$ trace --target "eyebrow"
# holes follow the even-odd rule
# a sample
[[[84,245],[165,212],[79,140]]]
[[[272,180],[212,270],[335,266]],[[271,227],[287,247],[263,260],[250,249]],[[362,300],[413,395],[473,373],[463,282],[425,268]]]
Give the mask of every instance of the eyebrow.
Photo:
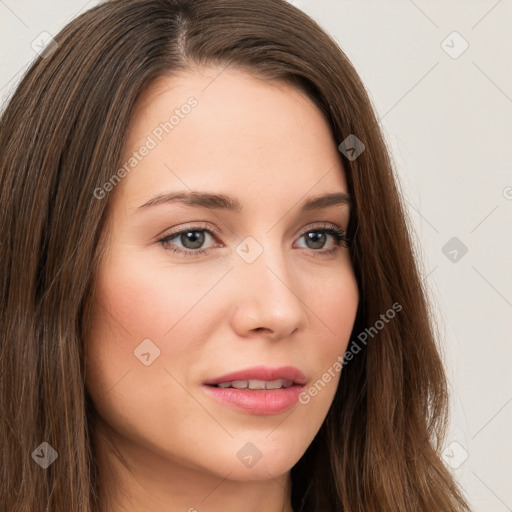
[[[137,211],[141,211],[141,209],[162,204],[173,203],[180,203],[194,207],[201,207],[211,209],[232,211],[238,213],[243,212],[243,206],[237,198],[228,196],[223,194],[217,194],[194,191],[188,192],[174,192],[162,194],[155,196],[139,207]],[[309,198],[300,205],[300,211],[304,212],[321,209],[333,206],[350,205],[352,204],[351,198],[349,194],[342,192],[337,192]]]

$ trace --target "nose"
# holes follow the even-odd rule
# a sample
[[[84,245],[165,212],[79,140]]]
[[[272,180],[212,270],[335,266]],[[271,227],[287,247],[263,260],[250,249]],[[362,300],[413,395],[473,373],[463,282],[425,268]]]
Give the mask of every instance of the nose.
[[[295,330],[304,328],[308,324],[307,309],[300,281],[278,250],[274,251],[264,250],[262,254],[253,262],[249,264],[241,259],[237,262],[235,271],[232,276],[233,282],[232,296],[234,303],[230,320],[233,329],[240,337],[259,337],[263,334],[267,337],[274,340],[284,338],[291,335]]]

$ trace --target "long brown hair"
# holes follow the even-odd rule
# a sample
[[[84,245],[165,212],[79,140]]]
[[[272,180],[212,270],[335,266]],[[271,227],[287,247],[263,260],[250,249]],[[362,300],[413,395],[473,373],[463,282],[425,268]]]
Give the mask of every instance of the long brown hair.
[[[355,160],[340,152],[353,202],[349,229],[354,236],[350,251],[360,290],[360,302],[352,338],[372,327],[395,302],[403,309],[344,366],[334,402],[320,431],[292,471],[292,504],[295,512],[461,511],[470,509],[439,456],[447,419],[447,389],[441,360],[436,347],[433,324],[388,152],[365,88],[345,54],[317,24],[297,8],[282,0],[111,0],[74,19],[55,38],[56,43],[33,63],[14,93],[0,120],[0,294],[1,306],[0,329],[0,443],[1,447],[0,510],[9,511],[93,512],[98,506],[99,481],[89,420],[94,410],[85,388],[84,335],[94,278],[102,255],[102,234],[110,198],[98,200],[94,193],[118,168],[133,108],[141,93],[157,77],[205,65],[238,68],[269,80],[284,80],[301,88],[322,109],[338,144],[354,133],[366,148]],[[59,458],[45,470],[33,461],[33,453],[44,441],[56,449]]]

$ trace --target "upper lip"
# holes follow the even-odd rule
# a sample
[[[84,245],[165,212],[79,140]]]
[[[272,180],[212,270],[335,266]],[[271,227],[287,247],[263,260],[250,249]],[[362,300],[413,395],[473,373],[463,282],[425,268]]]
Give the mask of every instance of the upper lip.
[[[307,379],[306,375],[298,369],[292,366],[284,366],[275,368],[264,366],[257,366],[225,374],[205,381],[204,384],[211,385],[227,382],[249,380],[251,379],[267,381],[271,381],[280,379],[293,381],[294,384],[303,385],[306,383]]]

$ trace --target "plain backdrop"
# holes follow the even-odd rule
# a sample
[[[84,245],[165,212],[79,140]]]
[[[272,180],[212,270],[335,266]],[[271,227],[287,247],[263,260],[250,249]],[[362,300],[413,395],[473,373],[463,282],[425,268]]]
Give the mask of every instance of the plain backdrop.
[[[292,0],[294,4],[316,19],[338,42],[366,84],[390,149],[420,254],[423,274],[436,314],[450,385],[452,410],[450,431],[443,455],[466,493],[475,512],[512,512],[512,345],[512,228],[512,65],[512,2],[508,0],[447,1],[435,0]],[[0,0],[0,103],[4,105],[29,64],[36,56],[33,46],[43,32],[55,35],[72,18],[100,2],[79,0]]]

